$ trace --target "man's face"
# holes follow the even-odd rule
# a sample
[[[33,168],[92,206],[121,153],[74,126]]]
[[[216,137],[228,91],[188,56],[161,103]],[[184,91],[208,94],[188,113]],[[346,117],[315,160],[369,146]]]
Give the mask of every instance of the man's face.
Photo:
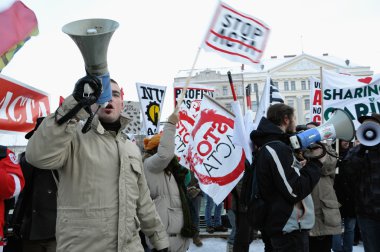
[[[111,81],[112,94],[112,98],[111,100],[105,108],[100,108],[98,112],[99,119],[101,122],[110,123],[116,122],[119,118],[122,110],[122,106],[123,102],[121,98],[121,94],[120,89],[118,85],[112,82]]]
[[[296,131],[296,124],[297,126],[296,119],[296,115],[293,114],[290,118],[289,117],[287,121],[286,119],[287,124],[286,129],[286,133],[291,134],[295,133]]]

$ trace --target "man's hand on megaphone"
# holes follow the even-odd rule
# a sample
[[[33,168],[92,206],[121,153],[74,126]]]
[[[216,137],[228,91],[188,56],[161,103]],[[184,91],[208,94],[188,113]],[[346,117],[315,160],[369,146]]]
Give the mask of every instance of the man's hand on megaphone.
[[[97,101],[101,94],[102,90],[102,85],[100,81],[97,77],[88,75],[78,80],[75,86],[73,93],[73,97],[74,97],[76,101],[83,103],[85,105],[91,105],[95,103]]]

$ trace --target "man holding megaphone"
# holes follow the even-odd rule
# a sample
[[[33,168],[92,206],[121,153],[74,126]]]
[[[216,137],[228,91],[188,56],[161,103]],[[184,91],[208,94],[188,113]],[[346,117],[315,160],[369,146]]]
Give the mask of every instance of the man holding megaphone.
[[[309,158],[304,166],[296,159],[294,151],[290,144],[289,138],[290,134],[294,134],[296,127],[296,118],[293,107],[280,103],[272,105],[268,108],[267,117],[263,117],[260,121],[258,128],[251,133],[251,138],[253,142],[259,149],[256,155],[257,179],[261,194],[267,205],[268,212],[264,229],[266,233],[270,236],[273,247],[275,251],[309,252],[308,231],[314,226],[314,214],[313,203],[310,194],[320,178],[320,171],[322,164],[319,160],[312,157],[321,156],[321,148],[311,151]]]
[[[366,252],[376,252],[380,251],[380,241],[379,237],[380,231],[380,133],[380,114],[374,113],[370,116],[362,116],[357,119],[362,124],[356,131],[357,138],[360,142],[360,144],[352,148],[348,153],[343,161],[347,168],[347,171],[352,179],[352,187],[355,188],[355,209],[359,226],[363,240],[364,248]]]
[[[144,251],[139,234],[140,227],[157,251],[167,251],[169,244],[168,237],[150,195],[143,169],[141,154],[136,144],[132,143],[124,131],[130,120],[121,115],[123,104],[120,87],[114,80],[109,79],[106,60],[106,51],[110,37],[118,25],[116,21],[101,19],[89,19],[74,22],[64,26],[64,31],[72,37],[80,49],[85,60],[87,76],[79,80],[75,85],[72,95],[68,96],[55,113],[46,117],[29,141],[26,150],[26,158],[29,163],[42,169],[58,169],[60,179],[58,189],[56,233],[57,245],[57,252],[101,252],[109,252]],[[110,87],[109,95],[101,91],[107,88],[107,83]],[[81,121],[88,121],[82,129]],[[92,113],[91,106],[98,114]]]

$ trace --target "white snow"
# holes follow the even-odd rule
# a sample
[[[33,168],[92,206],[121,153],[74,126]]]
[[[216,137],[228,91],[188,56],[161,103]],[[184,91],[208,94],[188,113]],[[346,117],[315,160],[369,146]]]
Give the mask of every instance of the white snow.
[[[224,252],[228,250],[226,250],[227,244],[227,240],[222,238],[202,238],[203,246],[201,247],[196,247],[192,242],[188,251],[191,252]],[[259,252],[264,251],[264,244],[261,240],[257,239],[259,240],[255,240],[250,244],[250,248],[249,251],[252,252]],[[361,242],[358,246],[354,246],[353,248],[353,252],[364,252],[363,244]]]

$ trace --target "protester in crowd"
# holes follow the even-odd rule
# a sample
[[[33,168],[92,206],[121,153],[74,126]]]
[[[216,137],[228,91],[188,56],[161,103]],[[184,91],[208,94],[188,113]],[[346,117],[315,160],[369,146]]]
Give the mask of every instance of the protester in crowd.
[[[234,213],[235,221],[235,230],[236,228],[235,235],[233,245],[233,252],[249,252],[249,246],[254,237],[254,230],[250,226],[248,221],[247,212],[247,207],[244,203],[242,199],[242,195],[243,179],[241,179],[233,189],[231,192],[232,196],[232,209]],[[250,166],[249,165],[248,160],[246,163],[246,167]]]
[[[9,244],[4,251],[14,252],[19,251],[14,247],[22,244],[22,251],[39,252],[56,252],[56,243],[55,234],[57,211],[57,197],[58,175],[57,170],[45,170],[39,169],[26,162],[24,151],[20,156],[20,163],[25,180],[25,186],[18,199],[15,209],[13,218],[15,224],[19,227],[16,231],[21,240],[15,240],[13,244]],[[35,128],[24,136],[26,139],[30,139],[45,117],[41,117],[37,119]]]
[[[368,252],[376,252],[380,251],[380,241],[379,237],[380,231],[380,144],[376,144],[378,137],[374,139],[368,138],[368,141],[360,143],[360,144],[350,149],[344,160],[344,164],[347,169],[347,173],[353,180],[352,188],[355,190],[355,208],[358,222],[360,229],[365,251]],[[362,116],[357,119],[364,127],[374,128],[372,132],[378,132],[380,129],[380,114],[374,113],[370,116]],[[360,138],[359,134],[363,134],[358,132],[356,137]]]
[[[231,226],[231,231],[227,239],[227,252],[233,252],[233,248],[234,240],[236,232],[235,215],[232,208],[232,193],[229,193],[227,197],[224,202],[224,207],[227,212],[228,219]]]
[[[332,148],[330,140],[322,143],[327,152],[321,171],[321,176],[319,181],[312,191],[311,195],[313,200],[315,217],[315,223],[309,234],[309,252],[331,252],[332,244],[332,235],[341,234],[341,218],[339,210],[339,205],[334,188],[334,181],[337,158],[337,152]],[[306,124],[308,130],[309,129],[314,128],[320,125],[316,122],[310,122]]]
[[[194,233],[193,238],[193,242],[197,247],[201,247],[203,244],[200,238],[199,234],[200,230],[199,228],[200,216],[199,217],[200,212],[201,202],[203,198],[202,195],[203,195],[201,190],[199,186],[199,183],[197,179],[194,175],[194,172],[190,171],[189,170],[191,178],[189,183],[187,186],[187,192],[191,214]]]
[[[303,167],[299,161],[295,158],[293,150],[290,145],[289,134],[294,133],[296,129],[296,118],[293,107],[281,103],[272,105],[268,108],[267,117],[263,117],[260,121],[258,128],[251,133],[251,139],[259,149],[255,156],[259,188],[263,198],[268,206],[268,211],[264,230],[270,237],[274,251],[305,252],[309,250],[308,233],[314,224],[314,212],[312,199],[310,194],[320,178],[321,161],[314,158],[310,158]],[[312,150],[309,157],[316,157],[322,154],[321,148]],[[324,157],[320,159],[323,161]]]
[[[339,140],[339,160],[337,164],[337,173],[335,177],[334,186],[338,200],[341,205],[340,210],[343,226],[343,234],[333,235],[333,252],[353,252],[354,233],[355,235],[356,218],[354,204],[354,188],[352,183],[352,179],[347,172],[347,167],[343,161],[350,148],[350,142],[342,140]]]
[[[175,141],[176,124],[179,120],[177,111],[169,116],[168,121],[165,125],[162,134],[157,134],[150,138],[144,138],[144,146],[145,154],[143,159],[146,178],[150,191],[150,195],[154,202],[159,215],[169,237],[169,251],[184,252],[189,248],[190,240],[193,236],[193,232],[190,209],[186,195],[185,181],[187,173],[190,182],[190,175],[187,169],[180,165],[177,158],[174,153],[175,147]],[[148,246],[152,247],[149,243]]]
[[[205,213],[206,231],[209,233],[220,232],[224,232],[228,231],[228,228],[227,228],[222,225],[221,214],[221,213],[223,209],[223,202],[218,205],[215,204],[213,200],[210,196],[206,194],[206,202]],[[214,214],[212,217],[212,213],[214,209]]]
[[[13,152],[5,146],[0,146],[0,252],[2,252],[5,244],[6,246],[6,240],[8,233],[9,228],[14,228],[12,227],[8,227],[8,220],[4,219],[12,212],[8,212],[8,210],[12,211],[12,209],[5,209],[5,201],[18,196],[24,186],[24,178],[17,158]]]
[[[143,251],[139,234],[140,227],[149,238],[156,249],[166,251],[169,244],[167,235],[151,199],[143,169],[140,151],[136,145],[129,141],[127,135],[122,132],[129,120],[121,115],[122,103],[120,88],[115,81],[111,81],[112,97],[107,106],[103,108],[94,103],[100,95],[101,83],[96,77],[86,76],[78,81],[75,86],[73,94],[67,97],[55,113],[46,117],[27,144],[26,153],[26,161],[36,167],[43,169],[58,169],[59,176],[56,235],[58,252],[109,251]],[[83,133],[81,120],[85,120],[91,115],[83,108],[67,121],[60,124],[62,118],[73,113],[72,108],[83,105],[93,104],[93,111],[99,110],[92,120],[90,131]],[[95,93],[84,95],[84,87],[88,83]]]

